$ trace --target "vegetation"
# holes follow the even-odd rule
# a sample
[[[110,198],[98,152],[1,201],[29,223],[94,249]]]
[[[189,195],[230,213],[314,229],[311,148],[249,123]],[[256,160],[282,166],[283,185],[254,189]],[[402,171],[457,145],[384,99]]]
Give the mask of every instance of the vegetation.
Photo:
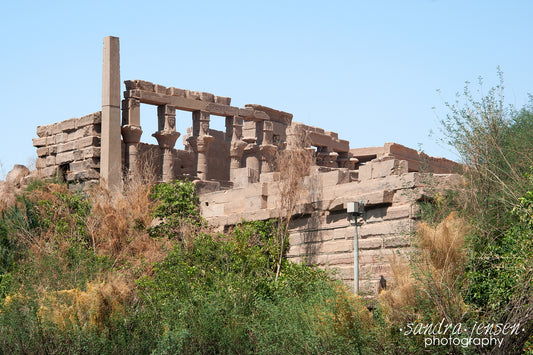
[[[405,261],[398,259],[393,262],[396,287],[381,295],[381,307],[392,327],[404,325],[408,322],[437,324],[443,318],[447,324],[464,324],[468,330],[479,324],[519,325],[519,332],[500,336],[502,343],[497,345],[464,347],[460,344],[454,346],[432,347],[432,350],[448,353],[533,353],[533,280],[532,201],[533,181],[532,177],[533,157],[533,106],[528,106],[518,111],[504,105],[503,82],[500,72],[500,84],[485,95],[473,95],[468,84],[463,93],[454,104],[447,104],[451,113],[441,122],[446,142],[456,149],[464,165],[464,187],[447,194],[437,194],[432,202],[421,204],[422,218],[427,222],[420,224],[416,248],[407,267]],[[411,338],[419,352],[423,343],[415,338]]]
[[[65,353],[216,354],[220,353],[317,354],[388,354],[409,353],[476,354],[480,353],[533,354],[533,145],[533,106],[517,111],[503,105],[503,84],[476,99],[467,85],[462,100],[448,106],[451,114],[442,122],[446,140],[460,153],[465,167],[463,187],[449,193],[438,193],[420,206],[422,220],[409,259],[396,256],[391,260],[394,279],[375,301],[368,302],[353,294],[325,271],[291,263],[283,257],[287,247],[288,224],[302,193],[301,177],[305,175],[312,156],[304,149],[288,150],[278,157],[285,181],[279,186],[282,198],[279,219],[265,222],[243,222],[225,234],[215,233],[200,216],[193,183],[177,181],[155,185],[140,178],[131,178],[122,194],[95,187],[85,192],[73,191],[60,182],[34,182],[12,200],[0,203],[0,353]],[[465,346],[472,334],[461,331],[454,335],[459,342],[428,347],[426,334],[411,330],[438,323],[462,325],[469,329],[483,323],[496,330],[499,324],[520,324],[520,331],[498,337],[502,344],[486,346],[472,344]]]
[[[282,260],[282,267],[278,273],[280,249],[276,236],[278,226],[276,221],[243,223],[225,235],[212,233],[199,216],[193,184],[185,182],[172,182],[150,188],[139,185],[127,188],[127,193],[120,194],[97,188],[87,194],[71,191],[64,185],[52,183],[36,183],[18,196],[16,204],[3,210],[0,225],[2,264],[0,283],[0,348],[7,353],[206,353],[369,353],[372,332],[363,332],[365,328],[372,329],[372,318],[362,301],[324,271]],[[152,216],[160,219],[159,225],[149,227]]]

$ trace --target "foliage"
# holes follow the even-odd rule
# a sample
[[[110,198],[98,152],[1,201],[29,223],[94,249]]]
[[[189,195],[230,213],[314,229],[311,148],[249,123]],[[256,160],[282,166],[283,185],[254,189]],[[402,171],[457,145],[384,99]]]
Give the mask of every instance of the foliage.
[[[127,187],[126,193],[113,193],[97,187],[88,193],[72,192],[65,185],[37,183],[18,197],[18,203],[4,211],[0,220],[0,235],[4,254],[0,282],[0,348],[7,353],[338,353],[369,353],[376,347],[374,322],[363,302],[323,271],[281,260],[283,265],[275,282],[280,253],[284,252],[276,238],[278,223],[274,221],[242,223],[226,234],[214,235],[202,227],[192,184],[175,182],[152,189],[148,186]],[[150,228],[146,214],[156,216],[170,227],[166,230]],[[150,239],[147,229],[156,237]]]
[[[529,172],[533,163],[533,107],[529,105],[518,111],[504,105],[502,75],[499,71],[500,84],[478,99],[473,96],[467,83],[461,101],[449,106],[450,113],[442,123],[447,142],[458,151],[465,166],[466,187],[446,205],[448,209],[451,205],[461,206],[461,214],[466,217],[473,228],[465,240],[467,255],[462,286],[462,292],[465,302],[473,309],[469,317],[482,321],[524,324],[524,333],[513,338],[506,337],[500,351],[510,353],[522,350],[527,339],[533,335],[533,303],[531,286],[533,246],[531,242],[532,226],[530,222],[531,214],[531,193],[533,185]]]
[[[160,221],[158,224],[150,228],[149,232],[152,237],[162,237],[186,239],[186,236],[189,230],[187,227],[192,226],[200,226],[205,225],[199,213],[198,206],[198,198],[195,193],[195,188],[193,182],[175,180],[168,183],[157,184],[153,186],[150,196],[153,200],[157,201],[153,209],[152,216]]]
[[[330,279],[325,272],[285,261],[277,282],[274,282],[277,257],[272,239],[275,224],[271,222],[238,225],[232,236],[216,237],[204,235],[195,238],[191,248],[175,247],[164,262],[156,266],[154,277],[145,278],[140,281],[142,299],[152,307],[145,314],[145,321],[162,336],[154,353],[352,353],[371,341],[363,335],[363,322],[370,323],[370,315],[362,303],[353,303],[347,299],[348,291]]]

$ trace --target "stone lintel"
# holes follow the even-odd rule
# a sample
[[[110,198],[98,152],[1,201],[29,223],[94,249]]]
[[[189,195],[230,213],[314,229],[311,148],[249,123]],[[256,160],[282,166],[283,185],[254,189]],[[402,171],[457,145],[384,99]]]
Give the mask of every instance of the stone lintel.
[[[222,116],[241,116],[244,120],[255,121],[269,120],[269,116],[265,112],[256,110],[249,108],[240,108],[217,103],[198,100],[190,98],[175,96],[152,92],[139,90],[130,90],[125,92],[125,98],[135,98],[139,99],[141,103],[156,105],[171,105],[180,110],[189,111],[202,111],[213,115]]]
[[[268,115],[270,120],[288,125],[292,122],[293,115],[290,113],[278,110],[268,107],[256,104],[245,104],[244,107],[259,111],[263,111]]]
[[[309,143],[314,146],[323,147],[327,147],[331,150],[337,152],[349,152],[349,142],[342,140],[337,140],[333,138],[329,135],[323,134],[316,132],[308,132]]]

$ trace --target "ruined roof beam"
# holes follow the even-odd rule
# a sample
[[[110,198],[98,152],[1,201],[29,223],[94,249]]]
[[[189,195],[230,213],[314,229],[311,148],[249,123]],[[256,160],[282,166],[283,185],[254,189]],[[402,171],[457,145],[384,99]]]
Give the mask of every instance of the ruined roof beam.
[[[202,111],[212,115],[223,116],[241,116],[244,120],[255,121],[269,120],[269,116],[265,112],[252,109],[253,108],[240,108],[222,104],[176,96],[171,96],[164,94],[141,90],[129,90],[125,92],[125,98],[134,98],[139,99],[141,103],[156,105],[171,105],[180,110],[188,111],[192,112],[197,111]]]

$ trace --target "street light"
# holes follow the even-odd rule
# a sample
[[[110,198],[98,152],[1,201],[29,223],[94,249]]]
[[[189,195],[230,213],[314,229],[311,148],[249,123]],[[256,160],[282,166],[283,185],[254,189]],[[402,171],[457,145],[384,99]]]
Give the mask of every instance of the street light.
[[[358,202],[348,202],[346,207],[348,215],[353,215],[355,224],[354,245],[354,291],[357,295],[359,288],[359,264],[358,259],[359,255],[358,240],[358,235],[357,216],[364,216],[364,204],[362,200]]]

